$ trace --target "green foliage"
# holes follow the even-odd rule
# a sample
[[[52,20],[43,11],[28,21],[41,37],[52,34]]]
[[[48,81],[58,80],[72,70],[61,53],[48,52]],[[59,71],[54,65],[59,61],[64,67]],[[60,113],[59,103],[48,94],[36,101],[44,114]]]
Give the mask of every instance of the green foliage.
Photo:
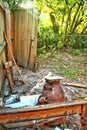
[[[80,55],[80,50],[78,49],[69,48],[68,51],[70,54],[79,55]]]
[[[39,33],[39,45],[45,45],[47,49],[48,48],[55,49],[66,47],[70,48],[77,48],[75,49],[82,48],[80,49],[85,48],[87,47],[87,36],[85,36],[87,32],[87,13],[86,15],[87,9],[87,3],[86,3],[81,0],[64,0],[66,1],[60,0],[41,0],[36,0],[37,2],[38,7],[40,8],[40,12],[43,13],[45,11],[45,13],[49,14],[50,17],[50,19],[48,23],[45,23],[43,17],[44,26],[47,28],[43,28],[41,24],[39,25],[41,29]],[[56,27],[58,29],[58,33],[56,35],[53,30]],[[50,29],[49,24],[51,19],[52,25]],[[50,14],[51,14],[53,15],[50,16]],[[42,9],[41,7],[42,5]],[[45,10],[44,9],[45,7]],[[77,54],[77,51],[76,52]]]
[[[83,48],[84,53],[86,53],[87,55],[87,48]]]
[[[62,73],[64,75],[69,77],[70,78],[75,78],[78,74],[78,70],[74,69],[65,69],[67,70],[63,70]]]
[[[61,58],[61,56],[57,55],[56,54],[54,59],[53,57],[53,64],[52,62],[53,69],[54,67],[57,71],[59,67],[59,62]]]
[[[41,54],[40,53],[39,57],[41,60],[45,60],[52,54],[49,52],[45,52]]]
[[[68,46],[72,48],[82,49],[87,47],[87,41],[86,43],[87,39],[87,35],[74,34],[72,35],[67,35],[65,39],[65,44],[70,45]],[[69,44],[67,44],[67,43],[68,43]]]
[[[35,0],[35,2],[38,7],[39,13],[40,11],[39,24],[39,30],[38,39],[38,47],[41,48],[39,47],[43,48],[39,50],[40,52],[46,49],[60,49],[64,47],[69,48],[73,48],[77,49],[81,48],[87,48],[87,11],[87,4],[85,1],[81,0],[44,0]],[[28,1],[29,0],[2,0],[8,2],[10,9],[13,10],[17,8],[20,3],[24,3]],[[78,53],[79,55],[79,52],[78,51],[74,52],[77,54]]]
[[[67,130],[67,124],[65,123],[63,124],[61,124],[61,129],[64,130],[66,128]]]
[[[59,46],[62,46],[58,44],[62,44],[60,43],[59,42],[59,35],[53,33],[52,27],[47,27],[49,28],[45,27],[47,28],[43,27],[41,29],[40,27],[39,36],[38,47],[43,47],[44,45],[46,49],[51,49],[57,47],[57,43]]]
[[[74,49],[74,55],[80,55],[80,50],[78,49]]]

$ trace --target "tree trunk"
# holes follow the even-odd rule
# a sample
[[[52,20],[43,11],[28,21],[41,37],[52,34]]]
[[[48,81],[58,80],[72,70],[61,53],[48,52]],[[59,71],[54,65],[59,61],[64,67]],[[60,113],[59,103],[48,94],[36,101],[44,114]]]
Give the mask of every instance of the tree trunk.
[[[54,34],[55,33],[57,33],[58,35],[59,31],[59,28],[56,22],[55,17],[51,11],[50,16],[53,27]]]
[[[73,8],[76,4],[75,2],[71,8],[70,8],[68,12],[69,12],[67,18],[65,31],[65,35],[67,35],[68,28],[70,21],[71,12]]]
[[[83,29],[81,33],[82,35],[84,33],[87,28],[87,24]]]
[[[82,7],[82,2],[79,3],[74,16],[70,27],[70,32],[72,32],[74,24],[74,23],[79,12],[81,5]]]

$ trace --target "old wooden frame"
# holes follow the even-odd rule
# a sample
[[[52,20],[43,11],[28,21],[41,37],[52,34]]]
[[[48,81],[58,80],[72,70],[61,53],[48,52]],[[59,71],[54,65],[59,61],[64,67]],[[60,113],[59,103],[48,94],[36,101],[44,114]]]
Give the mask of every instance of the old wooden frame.
[[[7,127],[16,127],[16,125],[19,126],[25,126],[23,125],[27,126],[32,125],[32,126],[36,125],[36,120],[37,122],[40,121],[45,122],[47,119],[57,117],[65,116],[70,115],[76,113],[80,114],[81,116],[81,121],[86,119],[86,117],[87,111],[86,113],[87,107],[87,100],[76,100],[72,102],[55,103],[43,105],[33,106],[35,107],[28,106],[30,107],[19,108],[15,109],[9,108],[0,109],[0,124],[2,124]],[[25,123],[22,122],[27,122]],[[21,122],[23,123],[20,123]]]

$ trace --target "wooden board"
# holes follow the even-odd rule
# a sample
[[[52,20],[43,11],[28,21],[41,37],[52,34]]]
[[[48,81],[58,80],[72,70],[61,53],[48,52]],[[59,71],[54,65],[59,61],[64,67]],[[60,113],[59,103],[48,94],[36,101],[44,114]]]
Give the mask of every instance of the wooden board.
[[[34,70],[35,70],[36,63],[37,57],[37,32],[38,22],[37,11],[34,7],[34,9],[32,9],[32,25],[31,38],[32,41],[31,42],[30,57],[29,62],[29,69]]]
[[[15,50],[14,55],[15,53],[15,57],[17,61],[17,62],[19,65],[29,69],[34,70],[35,65],[36,61],[37,53],[37,19],[38,21],[37,16],[38,15],[34,14],[35,12],[33,8],[29,9],[23,9],[14,11],[15,23],[15,47],[14,45]]]
[[[4,39],[4,34],[3,33],[5,30],[5,13],[2,7],[1,6],[0,4],[0,95],[1,93],[1,92],[3,81],[5,75],[4,74],[3,64],[6,60],[6,46],[5,48],[6,44],[6,43]]]

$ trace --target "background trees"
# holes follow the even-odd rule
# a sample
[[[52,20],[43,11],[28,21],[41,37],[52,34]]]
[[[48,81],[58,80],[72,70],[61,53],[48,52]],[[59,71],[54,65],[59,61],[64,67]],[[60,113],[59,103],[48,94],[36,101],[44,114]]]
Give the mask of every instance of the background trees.
[[[56,47],[60,48],[63,47],[69,47],[82,48],[86,48],[87,46],[87,35],[86,37],[87,31],[87,5],[86,1],[80,0],[48,0],[36,0],[39,8],[40,12],[45,12],[43,7],[47,8],[49,11],[45,13],[49,13],[50,18],[52,25],[53,26],[49,27],[48,33],[49,33],[48,44],[53,40],[52,38],[53,37],[56,39]],[[45,24],[42,24],[44,25],[39,27],[44,28],[44,34],[45,32]],[[53,31],[53,33],[50,34],[49,30]],[[45,39],[47,37],[46,35]],[[42,9],[41,7],[42,4]],[[47,29],[46,32],[47,34]],[[51,35],[52,34],[52,36],[51,38]],[[55,40],[54,40],[54,41],[55,44]],[[50,41],[49,39],[50,37]]]
[[[39,47],[43,47],[47,49],[52,48],[50,49],[55,48],[55,49],[57,48],[59,49],[64,47],[69,48],[87,48],[87,4],[86,0],[33,0],[38,7],[39,13],[39,34],[38,45]],[[27,0],[4,0],[2,1],[7,1],[9,4],[10,9],[15,9],[21,3],[29,1]]]

